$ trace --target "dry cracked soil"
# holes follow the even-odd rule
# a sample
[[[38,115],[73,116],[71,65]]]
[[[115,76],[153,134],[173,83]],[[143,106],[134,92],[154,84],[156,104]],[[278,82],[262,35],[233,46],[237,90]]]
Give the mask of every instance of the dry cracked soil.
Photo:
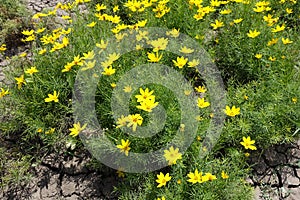
[[[7,200],[15,200],[13,199],[21,200],[25,199],[38,200],[42,199],[45,200],[59,199],[66,200],[79,200],[83,199],[96,200],[113,200],[117,199],[116,195],[113,191],[113,186],[122,179],[118,179],[115,175],[115,171],[108,168],[105,169],[100,172],[89,167],[87,167],[91,158],[88,152],[85,152],[80,155],[68,156],[65,155],[51,154],[45,157],[36,167],[32,167],[31,171],[32,177],[29,183],[24,184],[11,188],[5,188],[0,194],[0,199]]]

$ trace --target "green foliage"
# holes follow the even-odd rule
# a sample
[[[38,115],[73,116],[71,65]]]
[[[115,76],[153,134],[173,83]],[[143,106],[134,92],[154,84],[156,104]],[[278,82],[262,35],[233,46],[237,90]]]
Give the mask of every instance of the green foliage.
[[[16,1],[12,0],[4,0],[0,2],[0,44],[5,43],[10,46],[13,41],[16,45],[16,40],[18,40],[20,35],[20,29],[24,29],[25,28],[27,23],[28,23],[28,19],[25,18],[27,17],[29,13],[26,9],[23,1],[17,0]]]
[[[0,186],[1,188],[8,185],[13,186],[13,185],[17,185],[23,183],[26,181],[30,180],[30,176],[28,173],[28,171],[30,167],[32,158],[29,156],[25,156],[21,154],[17,154],[14,152],[12,153],[8,152],[6,148],[0,148],[0,175],[1,173]]]
[[[195,111],[199,126],[192,144],[175,164],[154,172],[142,174],[125,173],[125,177],[116,189],[120,195],[119,199],[154,199],[164,197],[168,199],[226,199],[235,200],[252,198],[251,186],[244,181],[249,171],[245,154],[251,152],[240,144],[243,138],[250,136],[259,151],[273,144],[289,142],[299,136],[299,98],[300,91],[299,72],[299,48],[298,23],[299,8],[298,3],[288,2],[279,7],[275,1],[270,1],[273,17],[279,17],[275,25],[270,26],[262,19],[268,12],[254,12],[255,2],[229,2],[215,7],[215,11],[210,11],[201,19],[197,20],[193,17],[199,9],[193,4],[183,0],[171,0],[166,4],[170,11],[160,18],[153,12],[158,3],[154,3],[152,7],[136,13],[123,5],[128,1],[101,1],[107,8],[100,11],[95,10],[96,1],[87,4],[89,13],[82,13],[76,4],[64,9],[70,19],[65,18],[63,24],[52,26],[55,13],[48,11],[33,25],[35,40],[29,42],[32,46],[33,59],[12,57],[18,63],[6,75],[14,83],[9,88],[9,94],[0,99],[0,107],[9,109],[10,119],[0,124],[1,135],[7,136],[18,132],[19,143],[29,148],[23,154],[33,156],[38,160],[48,153],[62,148],[69,152],[73,151],[68,144],[74,144],[75,151],[79,151],[84,147],[77,136],[84,128],[84,122],[80,121],[80,128],[76,130],[78,119],[73,118],[74,110],[72,104],[76,76],[90,63],[94,61],[96,65],[87,70],[91,76],[87,79],[92,83],[97,80],[95,95],[95,111],[104,133],[113,145],[120,145],[122,139],[130,141],[130,153],[155,151],[171,142],[177,131],[191,134],[190,129],[180,122],[184,112],[173,90],[154,83],[144,84],[128,92],[131,96],[124,106],[128,108],[130,114],[140,114],[143,118],[143,124],[136,129],[147,127],[155,114],[137,109],[138,102],[135,96],[140,93],[139,88],[154,90],[155,99],[166,112],[166,120],[164,126],[157,135],[150,138],[139,138],[132,135],[132,127],[115,128],[119,125],[111,108],[113,94],[125,74],[143,64],[148,63],[148,53],[153,51],[149,48],[129,52],[116,59],[110,65],[117,71],[111,75],[103,73],[106,68],[100,67],[108,56],[103,46],[107,41],[112,53],[118,52],[116,43],[121,41],[114,32],[119,34],[135,32],[138,24],[147,18],[146,27],[163,27],[177,30],[196,39],[196,43],[205,48],[221,72],[227,94],[226,106],[240,108],[240,112],[234,116],[226,116],[221,136],[213,149],[208,149],[203,143],[207,134],[206,130],[217,113],[209,106]],[[213,91],[209,91],[209,83],[195,68],[186,66],[182,69],[175,66],[174,61],[178,56],[173,53],[160,50],[163,56],[159,63],[169,66],[187,79],[192,89],[199,86],[204,86],[208,88],[205,98],[205,102],[213,102],[212,95]],[[212,173],[217,179],[194,184],[188,181],[187,175],[196,169],[204,173]],[[157,188],[157,176],[160,172],[169,173],[172,178],[164,187]],[[92,144],[94,148],[106,146],[99,136]],[[115,30],[117,24],[127,24],[129,32]],[[285,22],[285,30],[275,33],[271,30]],[[255,29],[261,34],[253,39],[246,34]],[[223,22],[223,26],[213,30],[213,24],[218,20]],[[83,96],[92,92],[91,88],[82,86],[87,89],[79,92]],[[186,96],[190,96],[183,86],[176,86]],[[283,44],[282,38],[289,38],[293,43]],[[23,74],[25,83],[16,84],[16,78],[20,80]],[[286,15],[286,8],[293,8],[293,13]],[[121,88],[120,98],[128,93]],[[222,172],[228,173],[229,178],[221,177]],[[203,5],[208,6],[212,2],[204,0]],[[221,14],[225,10],[232,10],[230,14]],[[35,66],[38,72],[28,73]],[[156,131],[160,127],[155,124],[151,127]],[[236,23],[232,20],[242,18],[242,22]],[[120,23],[113,16],[120,15]],[[142,77],[142,73],[136,73],[136,78]],[[92,113],[86,113],[87,122]],[[53,95],[58,92],[57,103]],[[95,26],[87,27],[92,22],[96,22]],[[113,156],[113,151],[109,149],[107,153]],[[179,136],[175,142],[181,143]],[[210,150],[205,157],[200,156]],[[116,4],[120,9],[114,11]],[[278,41],[270,45],[273,39]],[[95,58],[88,58],[93,53]],[[2,115],[9,116],[8,111]],[[7,158],[3,155],[1,162]],[[160,162],[166,161],[162,156]],[[176,83],[181,80],[171,80]],[[53,101],[46,102],[51,97]],[[84,105],[78,109],[85,109]],[[190,121],[197,120],[191,117]],[[127,85],[133,84],[134,80]]]

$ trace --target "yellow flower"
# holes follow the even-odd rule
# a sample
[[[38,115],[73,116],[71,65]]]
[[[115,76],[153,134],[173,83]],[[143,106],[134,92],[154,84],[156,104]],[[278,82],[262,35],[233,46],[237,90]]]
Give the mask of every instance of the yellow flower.
[[[141,45],[137,44],[135,48],[137,51],[140,50],[144,49],[143,48]]]
[[[206,37],[203,35],[197,35],[196,34],[195,39],[202,40]]]
[[[94,68],[95,64],[96,64],[96,60],[95,59],[92,63],[92,61],[84,62],[85,67],[82,67],[81,69],[82,71],[86,71],[86,70]]]
[[[130,143],[129,140],[126,140],[126,141],[123,139],[121,139],[121,144],[120,144],[116,146],[119,150],[120,148],[120,152],[124,152],[127,157],[129,153],[129,150],[132,148],[129,147]]]
[[[273,38],[272,40],[268,41],[267,47],[268,46],[270,46],[276,44],[278,42],[278,38]]]
[[[251,140],[250,136],[246,137],[248,138],[244,137],[243,136],[243,141],[239,143],[244,146],[245,149],[256,150],[258,149],[253,145],[255,142],[255,140]]]
[[[30,36],[34,34],[34,30],[29,30],[31,31],[27,30],[23,30],[21,33],[26,36]]]
[[[209,14],[210,12],[214,12],[216,10],[213,5],[215,3],[219,4],[220,3],[222,2],[218,1],[220,2],[216,1],[212,1],[211,4],[211,6],[208,6],[201,8],[204,13]],[[218,7],[217,5],[216,7]]]
[[[204,182],[202,174],[204,173],[201,172],[199,173],[197,168],[193,174],[193,172],[189,172],[189,174],[187,175],[189,178],[188,182],[191,182],[193,184],[198,183],[202,183]]]
[[[24,77],[24,75],[19,76],[21,77],[16,77],[15,80],[17,81],[18,89],[22,89],[21,88],[24,83],[25,86],[26,83]]]
[[[96,46],[102,49],[106,49],[108,44],[108,42],[105,43],[104,40],[101,39],[100,43],[96,43]]]
[[[178,31],[181,29],[176,30],[178,29],[173,28],[171,31],[167,31],[166,34],[168,36],[174,37],[175,38],[179,36],[180,32]]]
[[[119,6],[117,5],[113,7],[113,12],[115,12],[119,11]]]
[[[170,12],[170,8],[169,8],[164,4],[161,3],[157,5],[152,11],[154,11],[156,13],[155,16],[155,17],[159,18],[163,17],[166,13]]]
[[[216,176],[210,173],[205,173],[205,175],[201,178],[205,181],[212,181],[217,179]]]
[[[255,6],[258,7],[267,6],[271,3],[267,1],[260,1],[256,3]]]
[[[75,0],[75,3],[77,4],[81,4],[92,1],[90,0]]]
[[[92,21],[94,22],[92,22],[88,24],[87,23],[87,27],[94,27],[96,24],[96,22]]]
[[[120,169],[118,170],[116,171],[118,172],[116,172],[119,178],[124,178],[125,177],[125,173]]]
[[[271,56],[270,55],[269,60],[273,62],[276,61],[276,57],[273,57]]]
[[[198,121],[202,121],[203,120],[203,116],[202,118],[200,115],[196,116],[195,120],[196,119]]]
[[[198,135],[196,139],[198,140],[196,141],[201,141],[202,138],[199,136]]]
[[[224,179],[228,179],[229,178],[228,174],[223,171],[221,173],[221,177]]]
[[[276,23],[278,23],[276,22],[280,19],[278,18],[280,17],[272,18],[273,16],[269,14],[268,15],[263,17],[264,21],[266,21],[268,24],[268,26],[272,26]]]
[[[180,129],[179,127],[180,132],[184,132],[185,130],[185,124],[180,124]]]
[[[258,7],[252,9],[256,12],[262,12],[271,10],[271,8],[270,7],[260,6],[256,6]]]
[[[295,97],[293,97],[292,100],[293,103],[297,103],[297,98]]]
[[[128,25],[124,24],[119,24],[114,28],[110,30],[115,34],[119,33],[120,31],[125,29],[129,27]]]
[[[2,52],[6,50],[7,48],[6,49],[6,44],[2,44],[0,47],[0,52]]]
[[[140,40],[144,39],[148,40],[148,36],[147,36],[149,32],[147,31],[139,31],[137,35],[136,36],[136,40],[138,41],[142,41]]]
[[[166,185],[167,182],[171,180],[171,175],[170,177],[168,172],[165,176],[161,171],[159,175],[157,175],[157,177],[156,182],[160,184],[157,186],[158,188]]]
[[[166,200],[164,196],[160,197],[162,198],[157,198],[157,200]]]
[[[292,41],[288,38],[284,39],[286,38],[282,38],[282,41],[284,45],[293,43],[293,41]]]
[[[225,14],[229,14],[233,11],[229,9],[225,10],[220,11],[220,14],[227,15]]]
[[[38,18],[43,17],[47,16],[47,14],[41,13],[35,13],[37,14],[33,15],[32,19],[40,19]]]
[[[145,26],[147,22],[147,18],[146,20],[140,21],[139,21],[136,23],[132,25],[126,25],[126,27],[128,27],[130,29],[138,30],[140,26],[141,27],[145,27]]]
[[[71,19],[71,17],[66,15],[64,15],[63,14],[62,19],[67,20]]]
[[[107,57],[107,60],[112,63],[120,58],[120,54],[115,53],[111,53],[113,54],[109,54]]]
[[[215,20],[215,23],[212,23],[210,24],[213,28],[215,30],[219,28],[224,26],[224,23],[218,20]]]
[[[48,16],[52,15],[55,16],[57,11],[56,9],[53,10],[48,12],[47,14]]]
[[[210,103],[209,102],[205,102],[204,98],[198,98],[197,104],[199,108],[204,108],[210,106]]]
[[[205,14],[206,13],[200,12],[199,12],[192,17],[198,21],[204,18]]]
[[[135,98],[137,98],[137,102],[141,102],[151,99],[156,98],[154,97],[156,96],[152,95],[154,91],[155,90],[149,91],[149,88],[147,88],[144,90],[141,88],[139,89],[140,93],[139,95],[135,95]]]
[[[47,51],[47,49],[45,48],[40,50],[39,50],[38,54],[41,55],[45,54]]]
[[[112,65],[114,63],[112,61],[109,60],[101,62],[101,66],[105,68],[106,68]]]
[[[200,61],[197,59],[193,59],[193,60],[188,62],[188,67],[194,67],[200,64]]]
[[[35,36],[36,35],[31,35],[26,38],[25,39],[21,39],[22,42],[27,42],[34,41],[36,39]]]
[[[158,104],[158,102],[155,102],[155,98],[150,98],[152,99],[150,99],[145,100],[139,103],[141,104],[135,107],[137,108],[148,112],[152,112],[152,109],[155,108]]]
[[[117,124],[116,128],[120,128],[121,127],[126,126],[126,125],[128,121],[128,117],[125,117],[123,114],[119,119],[118,117]]]
[[[108,17],[108,20],[113,23],[116,24],[120,23],[121,19],[120,20],[120,16],[115,15],[115,16]]]
[[[86,128],[87,124],[84,124],[81,128],[80,122],[77,122],[79,123],[73,124],[73,128],[68,129],[71,131],[69,135],[73,137],[77,137],[75,136],[79,135],[80,132]]]
[[[240,108],[236,108],[234,105],[231,109],[229,106],[226,106],[226,109],[223,111],[227,114],[226,115],[233,117],[240,114]]]
[[[237,24],[243,21],[243,20],[244,19],[241,18],[233,20],[234,23]]]
[[[166,160],[167,162],[168,160],[168,165],[176,164],[176,161],[180,159],[182,159],[182,155],[179,151],[179,148],[174,149],[174,147],[172,146],[168,149],[170,150],[164,150],[164,156]]]
[[[289,14],[293,13],[293,9],[287,8],[286,7],[286,12]]]
[[[61,43],[63,47],[66,47],[69,43],[69,39],[67,37],[63,37],[62,42],[63,43]]]
[[[159,39],[150,41],[150,43],[153,47],[153,51],[156,52],[160,50],[165,50],[167,46],[168,42],[168,39],[166,38],[157,38]]]
[[[38,72],[38,71],[35,66],[32,67],[26,70],[25,71],[26,74],[30,74],[31,75]]]
[[[26,54],[28,53],[24,52],[20,54],[19,57],[26,57],[28,55]]]
[[[50,101],[58,102],[59,101],[58,97],[59,95],[59,91],[58,94],[55,90],[52,96],[52,94],[48,94],[48,98],[45,98],[45,102],[52,102]]]
[[[192,91],[190,90],[184,90],[184,94],[187,96],[189,96],[190,95]]]
[[[285,25],[284,24],[281,26],[277,25],[276,28],[272,28],[272,32],[274,33],[282,31],[285,29]]]
[[[125,36],[129,36],[128,35],[127,33],[118,33],[120,34],[115,34],[116,39],[119,41],[121,41]]]
[[[184,58],[183,56],[181,57],[177,57],[176,61],[174,60],[172,60],[176,67],[180,68],[180,69],[184,67],[184,65],[188,62],[188,58]]]
[[[151,53],[147,52],[148,56],[148,61],[151,62],[159,62],[161,60],[162,56],[162,55],[163,54],[159,55],[158,51],[155,53]]]
[[[260,36],[260,32],[255,29],[254,31],[250,30],[249,29],[249,33],[247,33],[247,36],[251,38],[254,38],[258,36],[259,34]]]
[[[101,4],[96,4],[95,9],[96,7],[96,11],[98,11],[98,12],[102,10],[105,10],[107,7],[103,4],[99,5]]]
[[[147,23],[148,20],[146,18],[145,20],[139,21],[135,24],[137,27],[145,27]]]
[[[52,52],[53,52],[57,50],[61,49],[65,47],[69,44],[69,39],[66,37],[65,36],[62,40],[62,43],[55,42],[55,45],[54,43],[53,48],[49,51]]]
[[[1,88],[0,97],[0,99],[9,94],[9,90],[4,90],[6,89]]]
[[[50,128],[50,130],[46,131],[45,134],[50,134],[54,133],[55,129],[56,128]]]
[[[74,65],[74,64],[72,61],[71,63],[67,63],[64,67],[64,69],[62,69],[62,72],[67,72],[71,70],[71,69]]]
[[[262,54],[257,54],[254,56],[258,59],[261,59],[262,58]]]
[[[110,76],[113,75],[115,73],[116,69],[113,69],[111,66],[109,67],[104,68],[104,72],[101,73],[104,75]]]
[[[143,3],[139,1],[127,1],[124,5],[124,7],[126,7],[132,11],[132,12],[136,12],[138,11],[140,12],[144,10]]]
[[[110,84],[112,88],[115,88],[117,86],[116,83],[112,83]]]
[[[39,133],[43,132],[43,130],[44,129],[40,128],[36,131]]]
[[[185,45],[184,47],[182,47],[179,51],[182,53],[189,54],[194,52],[194,50],[186,47]]]
[[[125,86],[123,90],[124,92],[129,93],[133,90],[132,89],[130,85],[126,86]]]
[[[206,86],[197,86],[199,87],[195,87],[195,90],[200,93],[204,93],[208,90],[204,87]]]
[[[40,28],[35,31],[37,34],[44,32],[46,28]]]
[[[142,116],[139,114],[131,114],[133,115],[129,115],[128,118],[128,122],[127,127],[131,127],[132,125],[133,131],[136,131],[137,125],[141,126],[140,125],[142,124],[143,120]]]
[[[216,0],[212,0],[210,4],[211,6],[215,7],[219,7],[221,5],[221,1]]]
[[[90,60],[94,59],[94,57],[95,55],[93,50],[86,53],[83,53],[83,57],[80,59],[86,59]]]
[[[61,30],[61,34],[65,34],[66,35],[70,33],[72,29],[73,28],[68,28],[67,30],[63,29]]]

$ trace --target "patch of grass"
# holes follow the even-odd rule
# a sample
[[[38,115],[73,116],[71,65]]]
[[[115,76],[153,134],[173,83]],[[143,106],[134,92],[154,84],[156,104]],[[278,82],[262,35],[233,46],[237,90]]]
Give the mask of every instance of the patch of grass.
[[[14,1],[10,0],[4,0],[0,2],[0,44],[6,44],[8,50],[6,55],[9,56],[16,52],[9,52],[13,50],[12,49],[12,48],[16,48],[18,46],[24,45],[24,43],[22,43],[20,39],[22,35],[21,36],[21,31],[27,27],[30,19],[27,16],[29,15],[29,11],[25,8],[24,2],[21,0]]]
[[[116,190],[120,195],[119,199],[156,199],[164,197],[168,199],[252,199],[252,187],[244,181],[249,171],[247,160],[252,150],[261,150],[273,144],[289,142],[298,137],[299,121],[299,39],[297,26],[299,11],[298,2],[286,1],[279,7],[277,1],[262,2],[244,1],[152,1],[138,1],[132,6],[129,1],[116,1],[86,2],[78,0],[72,4],[58,4],[54,11],[49,10],[35,15],[33,28],[24,33],[23,39],[32,45],[33,59],[26,57],[11,58],[17,60],[15,69],[7,73],[7,77],[16,84],[3,88],[3,95],[9,88],[9,93],[2,96],[0,104],[11,111],[10,120],[6,120],[0,127],[3,131],[2,136],[19,133],[19,141],[27,147],[31,147],[25,153],[38,160],[48,153],[62,148],[66,151],[79,151],[87,145],[97,158],[105,157],[110,159],[121,155],[122,159],[112,162],[119,167],[118,174],[124,178]],[[154,152],[160,149],[162,153],[150,160],[167,167],[152,172],[137,174],[122,172],[122,168],[134,153]],[[209,62],[216,64],[222,77],[227,95],[225,104],[219,109],[212,109],[219,102],[217,98],[222,95],[214,86],[218,83],[211,77],[207,78],[204,74],[213,69],[208,67]],[[57,17],[56,10],[63,10],[67,14],[61,17],[65,24],[53,28],[49,24],[53,18]],[[198,46],[203,47],[210,55],[193,59],[193,52],[188,53],[184,51],[196,50]],[[208,133],[221,131],[220,139],[210,148],[207,138],[216,139]],[[159,173],[169,174],[172,178],[159,188]],[[164,153],[171,146],[180,148],[172,154],[176,162],[171,161]],[[224,116],[218,120],[224,124],[224,128],[208,129],[219,116]],[[142,27],[163,27],[169,29],[168,33],[163,33]],[[198,58],[200,66],[197,70],[191,63],[185,63],[184,59],[195,62]],[[82,13],[78,6],[86,3],[89,12]],[[149,161],[139,157],[136,161],[142,164]],[[261,33],[255,36],[249,34],[255,30]],[[192,43],[183,34],[196,39]],[[156,63],[170,67],[161,69]],[[88,140],[81,141],[77,134]],[[188,144],[187,138],[192,138],[192,143]],[[96,126],[95,120],[100,123],[102,127]],[[137,95],[146,96],[143,101]],[[145,95],[146,88],[151,94]],[[266,9],[260,13],[256,9]],[[292,9],[292,13],[287,13],[287,9]],[[187,145],[186,149],[182,148],[183,143]],[[148,137],[153,132],[158,134]],[[190,50],[183,51],[184,46]],[[197,175],[196,170],[203,176]]]

